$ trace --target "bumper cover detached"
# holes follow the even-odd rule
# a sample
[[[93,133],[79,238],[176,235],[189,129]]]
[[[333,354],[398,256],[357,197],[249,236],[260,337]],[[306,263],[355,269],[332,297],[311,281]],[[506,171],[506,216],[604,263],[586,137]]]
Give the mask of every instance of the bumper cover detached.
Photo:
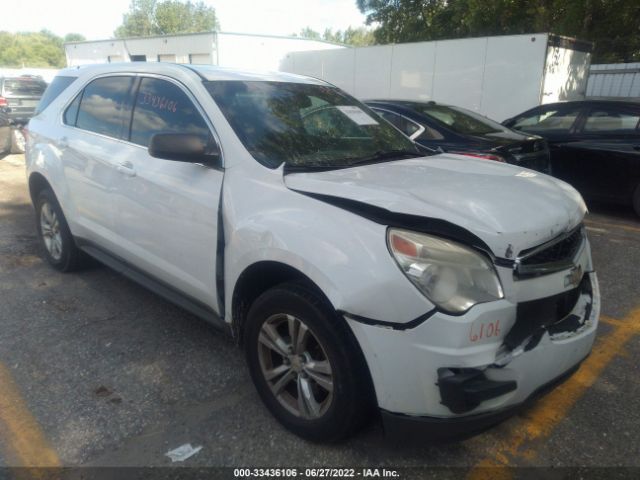
[[[600,310],[600,298],[596,274],[590,271],[575,290],[530,302],[516,305],[501,301],[478,305],[462,316],[454,317],[438,313],[414,328],[399,330],[364,324],[345,316],[363,349],[372,377],[387,436],[399,439],[452,440],[473,435],[505,419],[571,375],[589,354],[595,338]],[[501,335],[477,340],[473,332],[478,332],[481,325],[499,325]]]
[[[522,410],[530,406],[538,399],[565,381],[578,370],[582,361],[562,374],[536,390],[524,402],[506,407],[500,410],[456,417],[444,417],[413,416],[389,412],[384,410],[380,410],[385,436],[395,442],[409,442],[413,443],[420,442],[460,441],[475,435],[507,419]]]

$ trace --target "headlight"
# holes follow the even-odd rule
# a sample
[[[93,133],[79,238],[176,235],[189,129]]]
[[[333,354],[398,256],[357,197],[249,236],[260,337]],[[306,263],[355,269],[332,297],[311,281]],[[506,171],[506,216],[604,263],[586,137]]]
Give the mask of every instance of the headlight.
[[[427,298],[441,309],[452,314],[461,314],[476,304],[496,300],[504,297],[501,285],[492,264],[481,254],[471,249],[448,240],[420,233],[396,229],[388,229],[388,245],[399,266],[411,281]]]

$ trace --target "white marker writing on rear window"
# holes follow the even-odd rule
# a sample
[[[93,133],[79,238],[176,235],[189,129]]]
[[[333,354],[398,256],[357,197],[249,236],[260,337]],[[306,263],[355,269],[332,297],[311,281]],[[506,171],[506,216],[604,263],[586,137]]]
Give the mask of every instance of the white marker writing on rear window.
[[[357,106],[337,106],[336,108],[342,112],[346,116],[355,123],[359,125],[378,125],[378,122],[370,116]]]

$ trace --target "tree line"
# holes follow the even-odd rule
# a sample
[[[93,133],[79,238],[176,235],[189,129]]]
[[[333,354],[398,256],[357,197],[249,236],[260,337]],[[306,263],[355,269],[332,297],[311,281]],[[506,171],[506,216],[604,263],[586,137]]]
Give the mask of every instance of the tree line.
[[[114,32],[115,38],[209,31],[219,30],[219,23],[214,9],[200,1],[196,2],[176,0],[132,0],[128,12],[124,13],[122,23]],[[9,67],[60,68],[65,66],[66,62],[63,44],[70,41],[81,41],[86,39],[81,35],[73,32],[62,38],[45,29],[39,32],[22,32],[18,33],[0,32],[0,67]]]
[[[85,40],[82,35],[75,33],[68,34],[64,37],[60,37],[46,30],[38,32],[22,32],[18,33],[0,32],[0,66],[18,68],[24,67],[45,68],[60,68],[65,66],[66,62],[63,46],[63,42]]]
[[[328,28],[322,34],[308,27],[304,27],[298,34],[294,33],[293,36],[297,36],[310,39],[319,40],[348,45],[353,46],[363,46],[372,45],[376,43],[373,30],[362,27],[355,28],[349,27],[344,30],[335,30]]]
[[[640,0],[353,0],[364,15],[368,26],[335,31],[327,28],[322,34],[306,26],[296,36],[356,46],[496,35],[548,32],[594,42],[593,63],[607,63],[640,61]],[[124,14],[122,24],[113,32],[116,38],[219,30],[220,25],[214,8],[199,0],[131,0],[129,10]],[[71,33],[62,38],[45,29],[39,32],[16,33],[0,32],[0,67],[47,67],[58,68],[65,65],[63,42],[85,40],[82,35]]]
[[[592,63],[607,63],[640,61],[640,1],[636,0],[356,0],[359,8],[366,16],[367,25],[377,25],[373,32],[374,42],[379,44],[510,34],[519,34],[548,32],[594,42]]]

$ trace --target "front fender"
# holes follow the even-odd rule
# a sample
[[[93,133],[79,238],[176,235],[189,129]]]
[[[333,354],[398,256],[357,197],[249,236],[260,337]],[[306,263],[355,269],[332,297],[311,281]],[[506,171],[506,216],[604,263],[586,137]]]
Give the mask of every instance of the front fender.
[[[226,321],[231,321],[232,298],[234,287],[243,271],[255,263],[263,261],[275,261],[289,266],[304,274],[320,288],[335,308],[355,315],[385,322],[407,323],[433,309],[433,305],[414,287],[399,269],[388,250],[386,243],[386,227],[339,208],[287,189],[281,180],[266,181],[243,174],[240,170],[230,169],[226,174],[223,201],[225,240],[225,303]]]

